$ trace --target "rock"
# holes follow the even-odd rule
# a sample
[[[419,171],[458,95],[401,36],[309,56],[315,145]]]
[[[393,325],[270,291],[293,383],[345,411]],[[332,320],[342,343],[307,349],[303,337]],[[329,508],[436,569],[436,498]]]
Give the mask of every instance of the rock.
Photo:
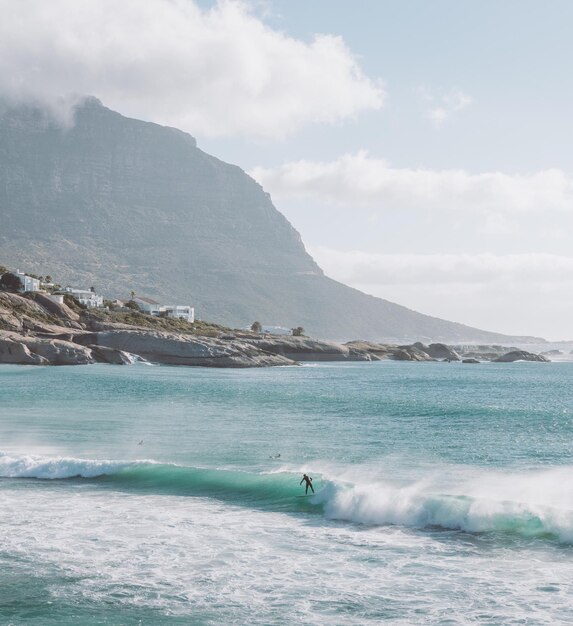
[[[475,352],[469,351],[471,352],[464,352],[461,357],[465,359],[473,358],[480,361],[492,361],[502,355],[496,352]]]
[[[479,364],[480,362],[478,359],[474,358],[466,358],[462,360],[462,363]]]
[[[388,358],[391,350],[391,347],[387,345],[374,342],[359,340],[355,340],[343,344],[351,350],[358,350],[366,352],[373,356],[378,357],[378,360]]]
[[[281,336],[277,335],[258,338],[243,339],[243,341],[263,351],[298,361],[369,361],[373,358],[367,351],[354,345],[344,345],[329,341],[316,340],[306,337]]]
[[[558,356],[563,355],[563,352],[561,350],[557,349],[554,349],[546,351],[540,353],[541,355],[546,356]]]
[[[94,362],[90,349],[71,342],[50,338],[50,339],[10,332],[0,332],[0,341],[3,347],[3,362],[43,365],[67,365],[86,364]]]
[[[0,336],[0,363],[5,364],[48,365],[49,364],[47,359],[39,355],[32,353],[25,344],[16,340],[6,337]]]
[[[481,361],[491,361],[510,352],[519,350],[519,348],[511,346],[504,346],[496,344],[480,345],[470,344],[472,345],[461,345],[451,346],[454,350],[464,358],[475,358]]]
[[[215,338],[147,330],[113,330],[85,334],[76,336],[75,340],[84,345],[102,346],[138,355],[151,362],[175,365],[219,367],[256,367],[286,365],[294,365],[294,361],[279,355],[266,353],[245,341],[225,341]]]
[[[415,344],[413,345],[398,346],[399,351],[404,351],[412,357],[408,360],[417,361],[431,361],[436,359],[431,357],[428,353],[420,349]],[[390,358],[394,358],[392,355]],[[400,358],[399,360],[405,360]]]
[[[410,352],[406,350],[398,348],[391,352],[390,357],[392,360],[403,361],[411,361],[415,360]]]
[[[39,304],[40,306],[51,314],[60,319],[69,321],[78,322],[80,318],[79,314],[74,311],[66,305],[57,303],[52,300],[45,294],[36,291],[32,296],[35,302]]]
[[[370,354],[371,360],[381,360],[386,359],[404,361],[430,361],[435,360],[418,347],[424,344],[403,345],[399,346],[378,343],[360,340],[355,340],[345,344],[343,344],[351,350],[356,350]]]
[[[25,337],[24,342],[30,351],[46,359],[50,365],[81,365],[95,363],[90,349],[86,347],[71,342],[54,339],[31,338]]]
[[[420,343],[415,343],[413,346],[423,351],[431,357],[435,359],[453,361],[457,361],[461,360],[460,355],[452,348],[442,343],[433,343],[428,346]]]
[[[524,361],[547,362],[551,362],[546,357],[532,353],[522,350],[517,350],[508,353],[495,359],[494,358],[494,362],[507,362]]]
[[[382,360],[382,357],[354,347],[349,347],[348,360],[353,361],[378,361]]]
[[[93,358],[98,362],[112,364],[125,365],[129,365],[133,364],[133,358],[126,352],[119,350],[102,346],[93,345],[87,346],[91,349]]]

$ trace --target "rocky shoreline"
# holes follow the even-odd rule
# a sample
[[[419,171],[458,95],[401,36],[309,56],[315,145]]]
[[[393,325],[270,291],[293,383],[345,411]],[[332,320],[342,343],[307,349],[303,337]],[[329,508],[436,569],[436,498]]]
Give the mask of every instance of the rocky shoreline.
[[[97,363],[130,364],[141,360],[159,364],[213,367],[260,367],[294,365],[307,361],[461,361],[465,363],[478,363],[482,361],[509,362],[519,360],[547,362],[547,357],[504,346],[448,346],[443,343],[398,345],[361,341],[353,341],[343,344],[303,337],[263,335],[247,331],[235,331],[207,324],[174,324],[139,314],[127,319],[110,313],[95,315],[91,312],[56,303],[41,294],[30,297],[0,291],[0,363],[36,365],[81,365]]]

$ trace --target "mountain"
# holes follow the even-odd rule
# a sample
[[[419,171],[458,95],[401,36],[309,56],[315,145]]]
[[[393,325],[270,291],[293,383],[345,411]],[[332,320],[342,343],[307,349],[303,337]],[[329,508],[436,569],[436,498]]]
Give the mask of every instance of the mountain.
[[[514,339],[421,314],[379,298],[369,296],[326,277],[304,247],[299,234],[272,203],[269,195],[245,172],[199,150],[193,137],[176,129],[125,117],[104,107],[96,98],[88,98],[77,108],[72,126],[63,126],[42,110],[31,106],[4,106],[0,113],[0,263],[38,273],[56,275],[60,281],[87,287],[92,285],[109,297],[127,296],[132,291],[167,303],[194,304],[198,317],[238,328],[254,322],[291,327],[302,326],[313,336],[341,340],[349,338],[493,342]]]

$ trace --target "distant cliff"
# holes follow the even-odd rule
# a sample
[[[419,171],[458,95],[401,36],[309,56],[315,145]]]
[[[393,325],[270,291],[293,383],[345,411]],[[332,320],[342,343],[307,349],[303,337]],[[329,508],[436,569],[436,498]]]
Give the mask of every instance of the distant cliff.
[[[39,110],[29,107],[0,109],[0,256],[6,263],[43,274],[57,275],[66,282],[95,287],[109,296],[126,296],[131,290],[165,302],[194,305],[199,317],[238,328],[256,320],[287,327],[302,326],[314,336],[335,339],[428,339],[446,341],[504,341],[509,337],[419,314],[404,307],[365,294],[327,278],[306,251],[298,233],[274,207],[268,194],[238,167],[227,164],[199,150],[193,137],[178,130],[127,118],[104,107],[97,99],[89,98],[76,110],[75,125],[65,129]]]

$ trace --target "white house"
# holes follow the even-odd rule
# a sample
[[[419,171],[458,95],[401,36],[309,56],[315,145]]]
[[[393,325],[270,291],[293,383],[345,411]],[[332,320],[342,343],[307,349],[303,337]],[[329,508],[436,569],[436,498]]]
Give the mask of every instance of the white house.
[[[40,290],[40,280],[27,275],[19,270],[16,270],[15,274],[16,274],[22,283],[22,292],[32,292]]]
[[[161,312],[163,312],[169,317],[183,319],[191,323],[195,322],[194,321],[194,307],[189,306],[185,305],[169,305],[161,307]]]
[[[183,305],[162,305],[158,302],[149,298],[138,296],[134,296],[132,299],[139,307],[141,311],[154,316],[158,316],[163,315],[167,317],[183,319],[192,323],[194,322],[194,307]]]
[[[64,293],[69,294],[82,304],[89,308],[97,308],[103,306],[103,296],[97,294],[89,290],[76,289],[69,286],[64,287],[60,293]]]
[[[160,303],[156,301],[149,298],[138,296],[137,295],[125,301],[132,300],[137,304],[141,311],[147,313],[151,315],[159,315],[161,308]]]

